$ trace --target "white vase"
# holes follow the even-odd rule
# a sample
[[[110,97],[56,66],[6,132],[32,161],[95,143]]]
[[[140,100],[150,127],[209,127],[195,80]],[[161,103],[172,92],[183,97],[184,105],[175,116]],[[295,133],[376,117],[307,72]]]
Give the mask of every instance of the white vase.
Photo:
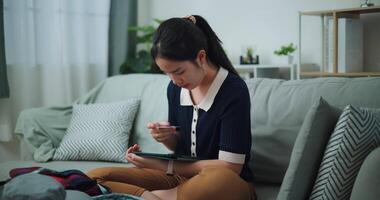
[[[286,55],[283,55],[279,56],[275,56],[275,60],[274,63],[277,64],[290,64],[288,65],[294,64],[294,55],[290,55],[284,56]]]
[[[272,63],[277,64],[284,65],[288,63],[288,57],[284,55],[279,55],[281,56],[276,55],[274,58],[274,62]]]

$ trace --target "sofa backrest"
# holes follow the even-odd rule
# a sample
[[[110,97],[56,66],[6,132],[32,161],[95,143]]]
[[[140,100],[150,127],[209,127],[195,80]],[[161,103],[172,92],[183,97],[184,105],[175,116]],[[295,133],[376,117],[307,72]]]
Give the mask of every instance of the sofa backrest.
[[[289,81],[273,79],[250,79],[246,81],[250,92],[251,102],[252,159],[250,163],[254,172],[257,181],[276,183],[281,183],[287,168],[294,143],[305,116],[313,101],[321,96],[331,105],[342,108],[349,104],[366,107],[380,108],[380,78],[317,78]],[[168,109],[166,93],[166,89],[170,79],[166,75],[140,74],[132,74],[112,77],[104,82],[96,94],[90,92],[89,96],[96,102],[109,102],[136,97],[140,98],[141,102],[139,110],[134,123],[131,144],[136,143],[140,144],[144,151],[155,152],[167,152],[166,148],[152,139],[146,126],[149,121],[167,121]]]
[[[166,75],[152,74],[132,74],[128,75],[121,75],[108,78],[104,83],[98,94],[93,95],[96,103],[105,102],[109,102],[128,99],[136,97],[140,99],[140,105],[134,123],[131,136],[130,144],[134,144],[136,143],[141,145],[143,151],[150,152],[159,152],[164,153],[169,152],[162,144],[155,142],[151,136],[149,131],[147,128],[147,123],[159,121],[167,121],[168,117],[168,106],[166,92],[167,86],[169,83],[169,79]]]
[[[380,108],[380,78],[315,78],[313,79],[308,79],[289,81],[270,79],[250,79],[247,82],[251,97],[251,116],[252,144],[252,153],[253,157],[251,164],[257,181],[281,183],[289,163],[290,155],[296,138],[305,116],[312,103],[321,96],[330,104],[341,109],[350,104],[358,106],[374,108]]]

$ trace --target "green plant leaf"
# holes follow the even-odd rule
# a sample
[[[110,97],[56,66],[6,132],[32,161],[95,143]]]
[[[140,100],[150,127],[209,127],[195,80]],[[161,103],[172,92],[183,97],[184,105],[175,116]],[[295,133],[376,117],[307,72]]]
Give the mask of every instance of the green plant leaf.
[[[154,22],[158,24],[160,24],[164,21],[156,18],[152,20],[154,21]]]
[[[130,56],[120,67],[120,73],[124,74],[127,73],[148,73],[146,72],[155,73],[163,73],[159,69],[151,67],[153,62],[150,54],[150,50],[154,33],[156,29],[154,25],[148,25],[144,26],[132,26],[128,27],[128,31],[133,32],[137,32],[136,39],[136,44],[143,44],[143,49],[137,52],[136,52],[134,56]],[[153,19],[154,23],[159,24],[164,21],[157,19]]]
[[[282,55],[288,55],[294,52],[295,52],[296,48],[293,43],[289,43],[291,44],[281,46],[280,49],[274,51],[274,54],[281,56]]]
[[[151,58],[150,53],[144,50],[142,50],[137,53],[137,57],[129,57],[125,63],[124,62],[120,68],[120,73],[124,74],[127,73],[145,73],[150,71],[151,70],[152,62]]]
[[[142,27],[136,26],[132,26],[128,28],[129,31],[142,32],[144,33],[153,32],[155,31],[155,28],[152,26],[140,26]]]

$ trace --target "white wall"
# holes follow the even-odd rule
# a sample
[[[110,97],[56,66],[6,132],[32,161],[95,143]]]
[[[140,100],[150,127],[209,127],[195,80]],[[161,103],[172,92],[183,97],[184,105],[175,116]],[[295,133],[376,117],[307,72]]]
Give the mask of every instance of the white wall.
[[[238,0],[234,1],[228,0],[195,0],[189,1],[167,0],[139,0],[139,24],[150,24],[153,18],[165,19],[173,17],[180,17],[192,14],[198,14],[205,17],[223,42],[226,50],[233,63],[238,63],[238,58],[242,51],[242,47],[246,45],[252,45],[260,56],[260,63],[271,63],[275,62],[275,57],[272,52],[282,45],[292,42],[297,44],[298,34],[298,11],[309,11],[359,7],[362,1],[358,0],[267,0]],[[304,18],[303,29],[303,62],[320,63],[321,57],[320,18],[316,17]],[[380,45],[375,46],[371,45],[371,51],[366,51],[367,64],[376,65],[379,70],[380,58],[376,58],[380,53],[379,49]],[[365,45],[374,44],[380,44],[380,37],[375,37],[372,33],[371,38],[376,41],[366,42]],[[377,31],[380,26],[379,16],[376,20],[372,20],[372,24],[377,23]],[[376,5],[380,5],[380,0],[372,1]],[[368,61],[369,57],[376,60]]]

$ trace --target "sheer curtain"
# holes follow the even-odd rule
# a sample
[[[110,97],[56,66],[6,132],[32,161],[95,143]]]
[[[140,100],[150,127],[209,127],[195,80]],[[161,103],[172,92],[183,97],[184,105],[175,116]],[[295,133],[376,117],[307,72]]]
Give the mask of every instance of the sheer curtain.
[[[77,98],[85,93],[99,82],[107,77],[107,66],[108,32],[110,0],[4,0],[5,48],[9,83],[11,92],[10,99],[0,99],[0,141],[9,141],[14,128],[15,122],[20,111],[26,108],[44,106],[58,106],[71,104]]]
[[[3,0],[0,0],[0,98],[8,98],[9,96],[9,87],[7,77],[6,67],[5,54],[4,35],[4,29],[3,10]]]

